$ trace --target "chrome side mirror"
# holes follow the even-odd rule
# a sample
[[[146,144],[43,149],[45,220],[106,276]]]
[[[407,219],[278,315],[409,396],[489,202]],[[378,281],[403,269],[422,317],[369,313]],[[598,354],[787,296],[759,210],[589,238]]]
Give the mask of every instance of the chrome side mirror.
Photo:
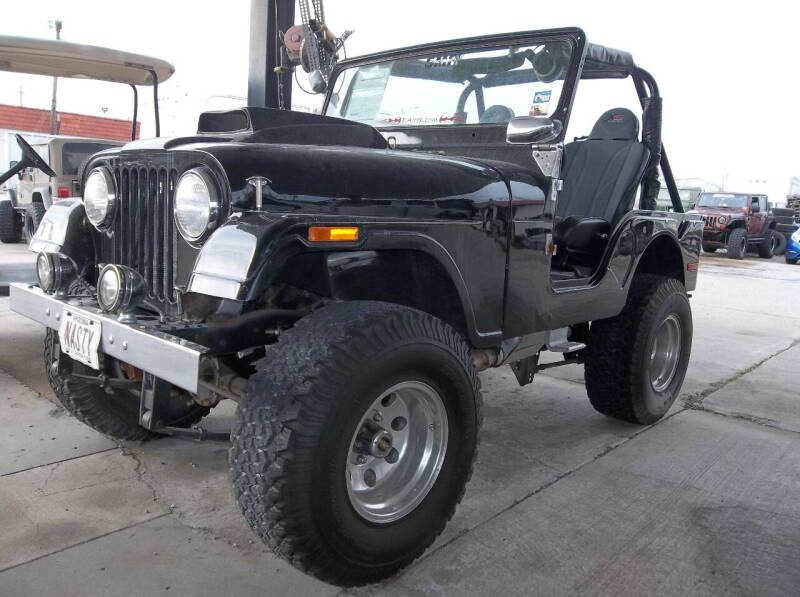
[[[511,119],[508,123],[506,137],[507,142],[511,144],[531,144],[546,143],[555,140],[560,134],[563,128],[561,121],[539,116],[519,116]]]

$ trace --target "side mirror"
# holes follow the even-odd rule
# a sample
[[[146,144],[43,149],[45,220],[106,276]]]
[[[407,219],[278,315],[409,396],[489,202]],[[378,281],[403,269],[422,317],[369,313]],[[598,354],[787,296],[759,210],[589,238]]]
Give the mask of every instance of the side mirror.
[[[508,123],[506,137],[507,142],[511,144],[525,144],[546,143],[555,140],[560,134],[563,128],[561,121],[551,119],[546,117],[530,116],[513,117]]]

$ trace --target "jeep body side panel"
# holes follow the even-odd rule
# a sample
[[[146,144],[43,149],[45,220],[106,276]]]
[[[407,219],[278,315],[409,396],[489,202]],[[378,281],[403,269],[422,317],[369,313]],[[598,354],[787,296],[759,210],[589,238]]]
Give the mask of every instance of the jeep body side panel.
[[[625,304],[632,279],[642,257],[656,240],[666,237],[674,255],[680,254],[681,278],[688,290],[693,290],[696,284],[696,269],[688,270],[688,263],[698,263],[702,233],[702,220],[696,215],[635,210],[627,214],[615,228],[597,271],[588,283],[584,280],[554,285],[549,281],[550,257],[545,254],[544,233],[550,230],[549,222],[515,214],[513,226],[513,238],[509,254],[509,270],[504,335],[513,336],[614,316],[621,312]]]

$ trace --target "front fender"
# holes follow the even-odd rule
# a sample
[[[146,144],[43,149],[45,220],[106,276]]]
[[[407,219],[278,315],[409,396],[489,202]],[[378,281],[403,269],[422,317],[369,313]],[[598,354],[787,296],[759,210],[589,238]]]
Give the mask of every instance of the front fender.
[[[32,192],[31,196],[33,201],[35,201],[36,195],[40,196],[43,204],[49,209],[53,203],[50,188],[45,186],[40,187],[35,187]]]
[[[30,250],[34,252],[64,253],[72,258],[80,271],[94,264],[94,248],[91,240],[92,236],[82,201],[75,199],[64,199],[47,209],[38,228],[29,246]]]

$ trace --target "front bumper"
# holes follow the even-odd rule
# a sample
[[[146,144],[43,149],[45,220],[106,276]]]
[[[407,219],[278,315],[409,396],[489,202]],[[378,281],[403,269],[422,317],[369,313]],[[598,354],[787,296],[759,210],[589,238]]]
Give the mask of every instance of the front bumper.
[[[726,231],[722,230],[709,228],[704,228],[703,235],[702,239],[704,244],[711,245],[724,245],[726,242]]]
[[[791,259],[795,259],[800,258],[800,242],[793,240],[790,235],[787,239],[787,245],[785,253],[785,256]]]
[[[99,350],[103,353],[129,364],[192,393],[197,393],[201,359],[208,349],[192,342],[158,331],[158,322],[146,322],[134,324],[121,324],[115,316],[106,314],[89,301],[82,299],[71,299],[61,300],[45,293],[36,286],[12,282],[10,286],[10,306],[12,310],[50,328],[58,330],[63,311],[67,310],[100,321],[102,326],[102,335]]]

